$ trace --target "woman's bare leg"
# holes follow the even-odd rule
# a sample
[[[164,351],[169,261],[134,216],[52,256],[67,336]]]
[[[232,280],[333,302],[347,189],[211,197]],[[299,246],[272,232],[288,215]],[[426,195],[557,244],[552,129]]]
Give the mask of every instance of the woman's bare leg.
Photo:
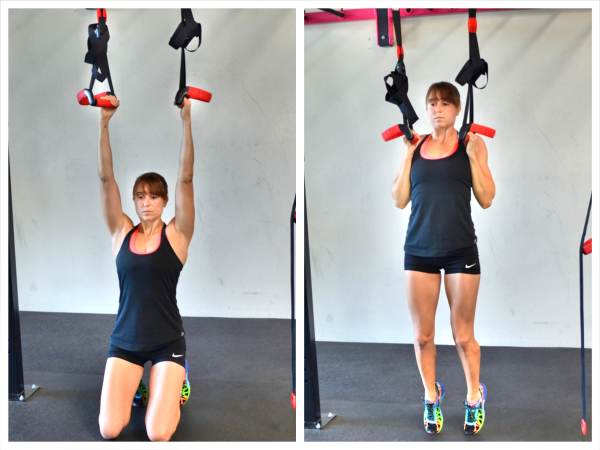
[[[152,441],[169,441],[176,430],[179,423],[180,417],[180,398],[182,385],[185,379],[185,367],[171,361],[164,361],[155,364],[151,367],[149,386],[149,398],[145,420],[148,437]]]
[[[467,385],[467,401],[474,402],[480,398],[479,389],[480,363],[480,347],[474,336],[474,322],[478,290],[480,282],[480,275],[457,273],[444,275],[444,282],[447,296],[450,307],[452,331],[458,354],[462,364]]]
[[[132,402],[143,374],[144,367],[119,358],[109,357],[106,363],[102,389],[99,419],[99,426],[101,435],[105,439],[115,439],[128,424],[131,416]]]
[[[408,293],[408,303],[413,325],[415,355],[425,391],[425,398],[430,401],[435,401],[437,396],[435,385],[436,379],[436,350],[434,341],[435,329],[435,316],[440,292],[441,274],[435,274],[406,270]]]

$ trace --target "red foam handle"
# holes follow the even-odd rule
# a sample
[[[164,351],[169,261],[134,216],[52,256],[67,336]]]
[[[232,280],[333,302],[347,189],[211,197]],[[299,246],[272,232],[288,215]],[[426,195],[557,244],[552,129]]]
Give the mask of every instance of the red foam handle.
[[[94,99],[96,104],[91,106],[110,108],[115,108],[115,107],[108,98],[101,98],[111,93],[107,92],[103,92],[98,94],[94,95]],[[91,91],[88,89],[81,89],[77,94],[77,99],[79,104],[83,106],[91,105],[89,95],[91,95]]]
[[[591,238],[586,241],[585,242],[582,249],[584,255],[587,255],[592,253],[592,240]]]
[[[585,419],[583,417],[581,420],[581,432],[583,436],[587,435],[587,423]]]
[[[470,128],[470,131],[474,133],[483,135],[492,138],[495,136],[496,130],[492,128],[477,124],[473,123]]]
[[[79,104],[83,106],[86,106],[90,104],[90,101],[87,95],[86,94],[86,89],[81,89],[77,94],[77,99]]]
[[[404,134],[399,125],[395,125],[382,132],[382,137],[385,142],[395,139],[399,137],[404,136]],[[415,144],[418,140],[417,136],[414,133],[411,142],[410,140],[411,144]]]
[[[108,98],[100,98],[110,94],[108,92],[104,92],[96,95],[94,97],[96,101],[96,106],[99,107],[111,108],[115,108],[115,107]]]
[[[189,86],[187,88],[187,96],[190,98],[201,101],[206,102],[210,102],[212,98],[212,94],[210,92],[197,88]]]
[[[294,392],[291,392],[290,396],[290,400],[292,408],[295,410],[296,408],[296,397]]]
[[[397,138],[403,136],[403,132],[402,131],[398,125],[395,125],[387,129],[382,133],[382,137],[385,142],[389,141]]]
[[[399,59],[404,55],[404,51],[402,46],[398,46],[396,47],[397,53],[397,58]]]

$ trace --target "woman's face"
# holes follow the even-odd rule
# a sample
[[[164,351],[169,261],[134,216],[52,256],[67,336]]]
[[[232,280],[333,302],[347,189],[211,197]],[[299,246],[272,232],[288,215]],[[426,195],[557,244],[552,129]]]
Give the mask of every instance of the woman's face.
[[[160,196],[150,193],[147,186],[140,186],[134,194],[134,200],[136,212],[141,221],[154,221],[160,219],[166,205],[167,201]]]
[[[453,127],[460,110],[454,104],[435,96],[433,96],[428,99],[426,109],[431,123],[434,128],[446,128]]]

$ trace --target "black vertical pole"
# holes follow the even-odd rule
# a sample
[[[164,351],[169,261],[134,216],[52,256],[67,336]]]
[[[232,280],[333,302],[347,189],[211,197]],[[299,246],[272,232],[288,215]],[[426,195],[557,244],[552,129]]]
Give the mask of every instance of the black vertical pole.
[[[592,204],[592,193],[590,197],[583,230],[580,242],[578,254],[579,258],[579,275],[580,297],[580,369],[581,383],[580,387],[581,393],[581,404],[582,412],[580,424],[582,435],[587,435],[587,416],[586,393],[586,376],[585,353],[584,327],[585,323],[584,316],[584,289],[583,266],[584,246]]]
[[[304,358],[305,408],[304,414],[305,428],[314,429],[321,429],[331,420],[335,418],[335,414],[329,413],[324,420],[321,415],[320,398],[318,375],[317,357],[314,326],[312,288],[307,214],[306,201],[306,190],[304,190],[304,256],[305,260],[304,265],[305,284],[304,321]]]
[[[9,368],[9,400],[24,401],[40,388],[32,384],[31,389],[27,388],[24,383],[19,312],[17,281],[16,272],[13,217],[11,183],[10,174],[10,162],[9,165],[9,261]]]
[[[12,198],[10,174],[10,167],[9,169],[9,272],[9,400],[18,400],[24,398],[25,394],[22,359],[20,326],[16,272],[14,241],[13,215],[12,210]]]
[[[290,280],[291,288],[291,327],[292,359],[291,363],[292,367],[292,391],[290,397],[291,405],[294,410],[296,407],[296,330],[295,307],[295,235],[296,213],[296,195],[293,202],[290,220],[290,251],[291,259],[290,257],[291,276]]]

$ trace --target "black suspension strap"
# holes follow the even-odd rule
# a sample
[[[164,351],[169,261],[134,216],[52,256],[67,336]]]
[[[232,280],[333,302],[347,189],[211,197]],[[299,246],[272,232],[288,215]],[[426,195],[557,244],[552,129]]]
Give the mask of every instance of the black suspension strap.
[[[469,58],[463,66],[454,80],[462,86],[468,83],[468,90],[462,125],[459,134],[459,140],[465,142],[469,131],[485,135],[492,138],[495,134],[495,130],[491,128],[480,125],[474,123],[474,92],[472,88],[483,89],[487,86],[488,80],[488,64],[480,55],[476,31],[477,31],[476,9],[468,9],[468,16],[469,48]],[[480,76],[486,75],[486,82],[484,86],[478,87],[476,83]]]
[[[387,92],[385,96],[385,100],[398,106],[403,116],[403,123],[395,126],[387,130],[383,133],[384,140],[389,140],[404,134],[410,142],[414,137],[412,130],[414,124],[419,119],[408,97],[409,84],[404,61],[404,51],[402,42],[400,10],[392,10],[392,15],[396,42],[397,56],[397,62],[394,70],[384,77],[384,80]],[[393,138],[390,134],[396,134]],[[391,132],[393,128],[396,132]]]
[[[455,79],[461,85],[468,84],[468,90],[462,126],[459,132],[459,138],[466,146],[469,132],[481,134],[493,138],[495,134],[495,130],[489,127],[474,123],[474,105],[473,86],[483,90],[487,84],[488,67],[487,62],[480,57],[476,33],[477,25],[475,9],[469,9],[468,29],[469,33],[469,59],[464,65]],[[398,105],[403,113],[403,124],[394,125],[381,133],[385,142],[405,135],[411,143],[415,143],[416,137],[412,131],[412,126],[418,119],[407,97],[408,87],[408,80],[403,60],[403,51],[400,27],[400,11],[392,11],[396,36],[398,55],[398,62],[394,71],[384,78],[388,92],[385,99]],[[486,84],[480,88],[475,84],[479,77],[486,74]],[[387,83],[389,78],[393,80],[392,84]]]
[[[110,72],[107,55],[107,46],[110,38],[110,34],[106,23],[107,17],[106,9],[100,8],[97,11],[97,23],[90,24],[88,27],[87,52],[84,58],[84,62],[92,65],[89,87],[78,92],[77,98],[80,105],[86,105],[113,108],[111,101],[101,98],[107,95],[116,95],[114,89]],[[108,80],[110,91],[103,92],[94,96],[92,91],[95,81],[103,82],[106,78]]]
[[[583,265],[583,256],[591,253],[592,249],[592,238],[586,241],[586,237],[592,202],[592,197],[590,193],[590,197],[583,230],[578,251],[579,260],[580,308],[580,354],[581,388],[581,401],[582,413],[580,426],[582,435],[587,435],[587,414],[586,391],[586,375],[585,352],[584,329],[584,288]]]
[[[193,53],[200,47],[202,35],[202,29],[201,24],[195,21],[191,9],[181,9],[181,21],[169,41],[169,45],[176,50],[181,48],[179,88],[176,94],[174,104],[180,107],[183,105],[184,98],[190,98],[206,102],[210,102],[212,95],[210,92],[191,86],[187,86],[186,79],[185,49]],[[198,39],[198,46],[193,50],[188,50],[187,46],[196,36]]]

